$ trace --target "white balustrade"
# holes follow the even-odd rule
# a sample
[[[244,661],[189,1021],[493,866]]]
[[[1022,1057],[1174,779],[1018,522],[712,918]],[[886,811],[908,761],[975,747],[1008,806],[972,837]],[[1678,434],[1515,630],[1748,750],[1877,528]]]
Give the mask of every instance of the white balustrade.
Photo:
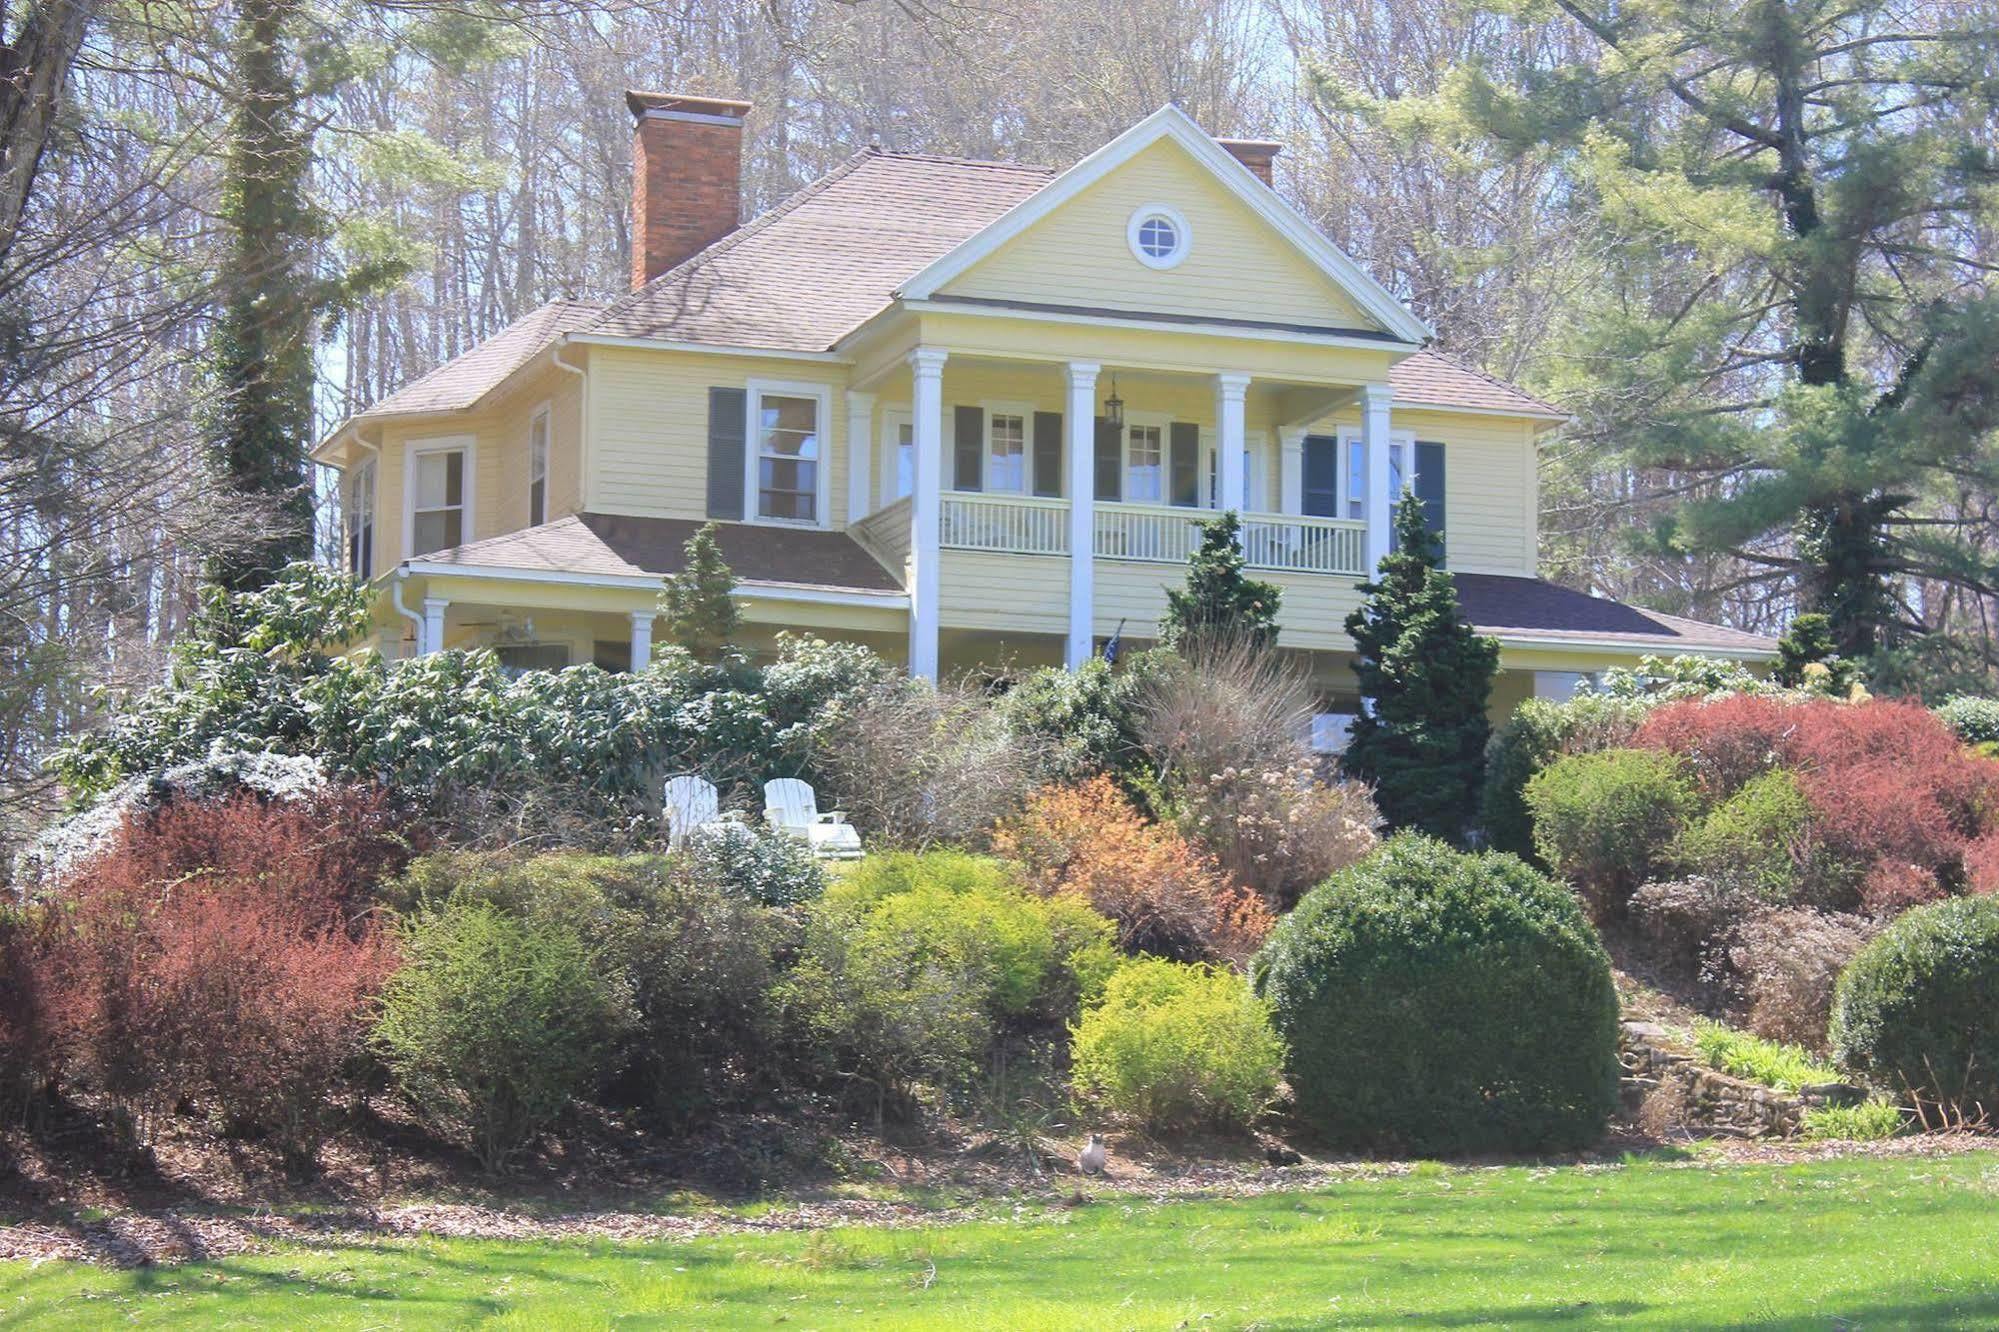
[[[943,548],[1003,553],[1061,555],[1069,552],[1068,504],[1063,500],[1021,496],[946,492],[942,497],[940,544]],[[1365,569],[1366,526],[1360,521],[1255,513],[1243,516],[1241,534],[1246,565],[1259,570],[1361,576]],[[1096,557],[1184,565],[1200,544],[1199,523],[1213,516],[1210,510],[1104,502],[1094,506]]]
[[[1060,499],[949,492],[943,496],[941,546],[954,549],[1032,554],[1064,554],[1068,553],[1068,504]]]

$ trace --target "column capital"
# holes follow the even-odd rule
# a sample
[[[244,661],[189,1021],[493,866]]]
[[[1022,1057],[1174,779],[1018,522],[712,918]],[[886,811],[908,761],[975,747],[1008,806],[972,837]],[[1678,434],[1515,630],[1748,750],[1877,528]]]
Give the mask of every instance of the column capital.
[[[850,390],[846,391],[845,397],[850,413],[854,413],[865,410],[871,410],[877,395],[871,391]]]
[[[1386,383],[1370,383],[1362,386],[1361,397],[1363,404],[1369,409],[1381,409],[1391,407],[1393,400],[1392,386]]]
[[[425,596],[422,601],[423,608],[427,614],[444,611],[451,604],[448,598]]]
[[[1065,364],[1068,385],[1073,389],[1088,390],[1093,389],[1101,371],[1101,364],[1092,362],[1071,361]]]
[[[648,627],[656,620],[657,612],[652,610],[636,610],[628,613],[633,628]]]
[[[941,348],[919,346],[909,353],[907,359],[913,373],[920,377],[935,377],[940,375],[949,353]]]
[[[1287,425],[1278,427],[1277,434],[1281,448],[1288,450],[1302,450],[1303,443],[1309,431],[1309,427],[1304,425]]]
[[[1218,392],[1230,401],[1240,401],[1252,380],[1252,376],[1246,373],[1234,372],[1222,372],[1216,374],[1214,378]]]

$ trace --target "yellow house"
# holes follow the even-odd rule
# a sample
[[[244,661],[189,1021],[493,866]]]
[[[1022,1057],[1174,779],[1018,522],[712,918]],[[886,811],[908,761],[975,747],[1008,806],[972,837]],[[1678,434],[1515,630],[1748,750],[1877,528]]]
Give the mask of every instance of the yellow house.
[[[345,423],[315,454],[342,472],[347,560],[381,589],[378,646],[391,655],[489,643],[514,667],[644,665],[658,592],[694,529],[714,518],[755,640],[792,629],[867,642],[924,675],[1085,660],[1116,632],[1129,644],[1151,638],[1208,509],[1239,511],[1249,565],[1283,589],[1281,645],[1308,653],[1332,718],[1352,710],[1351,642],[1342,628],[1360,581],[1388,549],[1390,497],[1412,488],[1441,532],[1468,618],[1503,647],[1494,711],[1645,653],[1697,652],[1755,661],[1773,655],[1769,640],[1585,596],[1537,578],[1537,446],[1561,412],[1427,348],[1433,332],[1269,188],[1275,144],[1216,139],[1167,106],[1066,170],[868,149],[753,222],[738,226],[744,102],[635,92],[633,291],[607,306],[555,301]]]

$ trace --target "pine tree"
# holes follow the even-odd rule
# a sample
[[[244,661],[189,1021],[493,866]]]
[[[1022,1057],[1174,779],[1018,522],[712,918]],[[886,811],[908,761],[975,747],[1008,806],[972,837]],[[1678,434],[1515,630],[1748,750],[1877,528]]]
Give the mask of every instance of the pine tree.
[[[699,529],[684,545],[685,566],[667,580],[660,602],[666,636],[702,661],[715,661],[726,649],[740,626],[740,613],[732,595],[736,579],[718,547],[716,524],[711,522]]]
[[[1201,541],[1190,562],[1184,590],[1167,589],[1167,610],[1161,624],[1165,643],[1185,651],[1201,645],[1241,639],[1260,649],[1274,646],[1280,629],[1276,620],[1282,590],[1273,584],[1245,578],[1238,514],[1230,511],[1199,523]]]
[[[1800,688],[1810,683],[1836,696],[1846,696],[1857,681],[1853,664],[1839,655],[1834,646],[1829,616],[1817,613],[1807,613],[1796,617],[1778,644],[1778,655],[1772,673],[1774,680],[1787,687]],[[1823,674],[1810,668],[1814,667],[1823,668]]]
[[[1349,774],[1373,784],[1378,808],[1392,828],[1414,828],[1451,840],[1461,840],[1480,791],[1489,726],[1487,707],[1498,658],[1498,643],[1475,633],[1463,616],[1451,575],[1441,569],[1441,546],[1426,524],[1422,501],[1409,494],[1395,507],[1396,548],[1383,559],[1377,580],[1360,585],[1365,599],[1345,624],[1356,645],[1355,670],[1366,706],[1354,724],[1342,764]]]

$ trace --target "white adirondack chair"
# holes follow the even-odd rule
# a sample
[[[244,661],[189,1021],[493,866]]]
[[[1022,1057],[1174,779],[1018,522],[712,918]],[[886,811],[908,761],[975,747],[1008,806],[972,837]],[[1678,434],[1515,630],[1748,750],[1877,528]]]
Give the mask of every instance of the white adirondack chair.
[[[799,778],[785,778],[766,782],[764,786],[766,820],[772,827],[808,841],[816,856],[831,859],[852,859],[863,855],[859,834],[847,821],[844,811],[819,812],[813,787]]]
[[[664,785],[663,806],[669,834],[669,848],[677,848],[699,829],[719,821],[719,795],[716,787],[704,778],[683,773],[670,779]]]

